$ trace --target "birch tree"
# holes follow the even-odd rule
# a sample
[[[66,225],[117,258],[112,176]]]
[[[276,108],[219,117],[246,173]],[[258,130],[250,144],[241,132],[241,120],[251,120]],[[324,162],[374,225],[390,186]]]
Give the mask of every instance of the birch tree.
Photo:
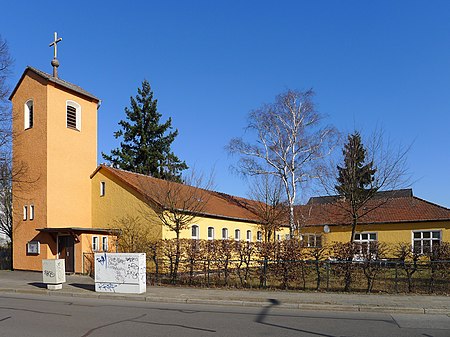
[[[249,113],[247,130],[255,136],[254,140],[247,141],[242,138],[235,138],[231,140],[228,146],[229,153],[240,155],[237,168],[242,174],[251,176],[260,175],[272,175],[277,177],[282,181],[289,209],[289,222],[291,238],[298,229],[295,219],[294,207],[302,185],[317,176],[315,168],[317,161],[328,155],[335,146],[336,130],[330,126],[321,127],[323,118],[316,110],[312,99],[315,94],[310,90],[304,92],[300,91],[289,90],[277,96],[274,103],[265,104]]]

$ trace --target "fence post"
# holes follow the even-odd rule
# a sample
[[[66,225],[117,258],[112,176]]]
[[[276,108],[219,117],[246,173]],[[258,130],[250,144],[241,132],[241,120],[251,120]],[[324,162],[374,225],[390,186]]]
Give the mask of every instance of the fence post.
[[[395,292],[398,293],[398,262],[395,262]]]
[[[330,266],[330,261],[326,261],[326,281],[327,279],[326,284],[326,291],[330,290],[329,289],[329,282]]]

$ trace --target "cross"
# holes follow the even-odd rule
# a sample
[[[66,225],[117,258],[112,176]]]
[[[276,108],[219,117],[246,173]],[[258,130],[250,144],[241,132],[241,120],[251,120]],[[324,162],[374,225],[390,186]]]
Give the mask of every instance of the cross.
[[[58,58],[57,57],[57,43],[63,40],[61,39],[63,38],[57,38],[57,32],[54,32],[54,41],[48,45],[50,46],[48,47],[54,46],[54,59]]]

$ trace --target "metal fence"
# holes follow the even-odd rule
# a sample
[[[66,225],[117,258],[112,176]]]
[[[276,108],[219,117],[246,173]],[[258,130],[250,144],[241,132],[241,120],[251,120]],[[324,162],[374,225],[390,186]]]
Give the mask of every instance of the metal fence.
[[[252,260],[248,264],[235,260],[199,260],[194,262],[185,260],[181,261],[176,275],[173,274],[173,263],[167,260],[152,260],[147,263],[147,276],[149,284],[171,283],[205,287],[265,288],[278,289],[307,290],[371,292],[396,293],[429,293],[450,294],[450,261],[439,261],[415,263],[403,263],[396,261],[375,261],[367,262],[345,261],[328,261],[300,260],[296,261],[274,260]],[[345,287],[347,280],[349,287]]]
[[[159,258],[147,258],[147,282],[152,285],[171,284],[205,287],[255,288],[270,289],[313,290],[337,292],[347,290],[355,292],[410,293],[421,293],[450,294],[450,261],[440,261],[408,263],[404,263],[397,261],[373,261],[369,262],[359,261],[305,260],[250,260],[246,261],[229,259],[216,260],[202,259],[191,260],[183,259],[179,261],[178,269],[175,273],[175,264],[174,260]],[[94,276],[93,254],[85,253],[83,264],[85,273]]]

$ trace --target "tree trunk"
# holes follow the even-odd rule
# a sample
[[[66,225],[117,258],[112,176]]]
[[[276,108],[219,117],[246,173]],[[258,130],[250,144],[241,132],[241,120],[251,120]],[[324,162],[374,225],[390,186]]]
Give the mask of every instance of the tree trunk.
[[[295,234],[295,225],[294,210],[294,206],[295,205],[291,204],[289,206],[289,216],[290,234],[290,238],[293,238]]]
[[[180,260],[180,238],[179,240],[180,235],[180,231],[178,229],[176,232],[176,251],[174,267],[172,277],[172,283],[176,284],[175,283],[177,279],[178,269],[178,268]]]

